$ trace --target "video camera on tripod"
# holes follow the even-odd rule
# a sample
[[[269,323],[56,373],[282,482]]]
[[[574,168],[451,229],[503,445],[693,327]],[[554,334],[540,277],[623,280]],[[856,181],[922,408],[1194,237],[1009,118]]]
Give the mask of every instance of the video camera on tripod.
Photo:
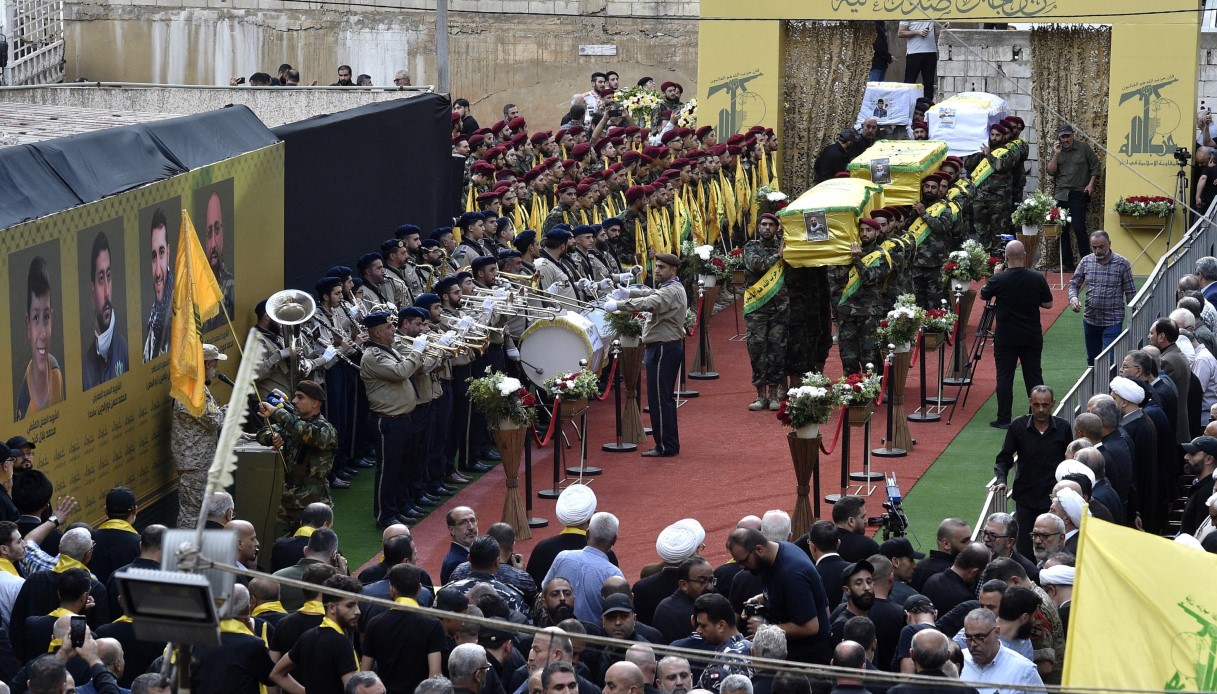
[[[885,488],[888,501],[882,503],[885,513],[880,516],[868,518],[868,525],[881,527],[884,542],[894,536],[904,536],[910,523],[907,516],[902,508],[902,500],[903,496],[894,473],[885,477]]]

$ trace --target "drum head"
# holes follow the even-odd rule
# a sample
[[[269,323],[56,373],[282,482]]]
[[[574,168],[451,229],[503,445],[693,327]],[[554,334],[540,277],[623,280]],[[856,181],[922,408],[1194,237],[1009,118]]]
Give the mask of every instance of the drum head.
[[[523,372],[530,381],[539,386],[543,385],[544,381],[559,374],[580,370],[580,360],[587,360],[589,368],[595,369],[599,368],[600,354],[594,349],[588,326],[564,316],[560,316],[555,319],[536,321],[522,335],[519,347]]]

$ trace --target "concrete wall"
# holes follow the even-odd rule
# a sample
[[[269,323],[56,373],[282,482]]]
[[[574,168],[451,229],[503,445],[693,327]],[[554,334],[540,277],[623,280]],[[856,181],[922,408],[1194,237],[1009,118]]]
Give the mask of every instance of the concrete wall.
[[[961,92],[974,91],[989,92],[1006,98],[1012,114],[1024,119],[1026,126],[1024,134],[1030,145],[1029,163],[1030,171],[1026,190],[1031,191],[1039,186],[1038,153],[1039,129],[1035,121],[1031,96],[1031,55],[1029,47],[1029,31],[947,30],[941,35],[939,45],[938,82],[935,100],[938,101]],[[1000,65],[1000,72],[992,63]]]
[[[329,4],[323,9],[288,10],[280,0],[109,0],[66,4],[67,81],[86,76],[89,80],[178,84],[226,85],[231,76],[274,71],[284,61],[302,70],[303,82],[334,83],[338,64],[350,64],[356,74],[368,73],[376,85],[391,85],[394,71],[406,68],[416,85],[436,82],[434,0],[378,0],[377,6]],[[516,102],[526,116],[555,126],[574,94],[586,90],[591,71],[616,69],[628,85],[643,76],[680,81],[689,95],[696,93],[697,2],[684,0],[451,0],[449,17],[451,93],[475,103],[474,116],[488,124],[498,119],[503,103]],[[616,56],[579,57],[580,44],[615,45]]]

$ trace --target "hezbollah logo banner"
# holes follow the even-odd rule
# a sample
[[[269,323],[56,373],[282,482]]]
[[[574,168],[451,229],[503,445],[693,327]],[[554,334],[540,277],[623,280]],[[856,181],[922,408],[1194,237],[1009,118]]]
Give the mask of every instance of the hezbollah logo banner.
[[[771,300],[784,285],[784,262],[780,261],[774,264],[756,283],[746,288],[744,300],[744,315],[749,314],[761,308]]]
[[[1213,577],[1217,575],[1217,556],[1162,538],[1092,518],[1084,518],[1081,530],[1069,631],[1063,678],[1064,688],[1072,686],[1137,690],[1206,691],[1217,689],[1217,593],[1213,589]]]

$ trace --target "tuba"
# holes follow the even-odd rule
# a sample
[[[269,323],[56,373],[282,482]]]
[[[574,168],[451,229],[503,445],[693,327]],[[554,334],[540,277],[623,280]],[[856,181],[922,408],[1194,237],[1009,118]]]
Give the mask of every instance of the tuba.
[[[289,289],[274,293],[267,300],[265,309],[268,316],[274,321],[287,329],[284,336],[286,347],[289,351],[291,361],[290,378],[293,391],[298,380],[299,370],[301,364],[302,341],[299,333],[299,326],[312,319],[317,310],[316,304],[311,294],[300,290]]]

